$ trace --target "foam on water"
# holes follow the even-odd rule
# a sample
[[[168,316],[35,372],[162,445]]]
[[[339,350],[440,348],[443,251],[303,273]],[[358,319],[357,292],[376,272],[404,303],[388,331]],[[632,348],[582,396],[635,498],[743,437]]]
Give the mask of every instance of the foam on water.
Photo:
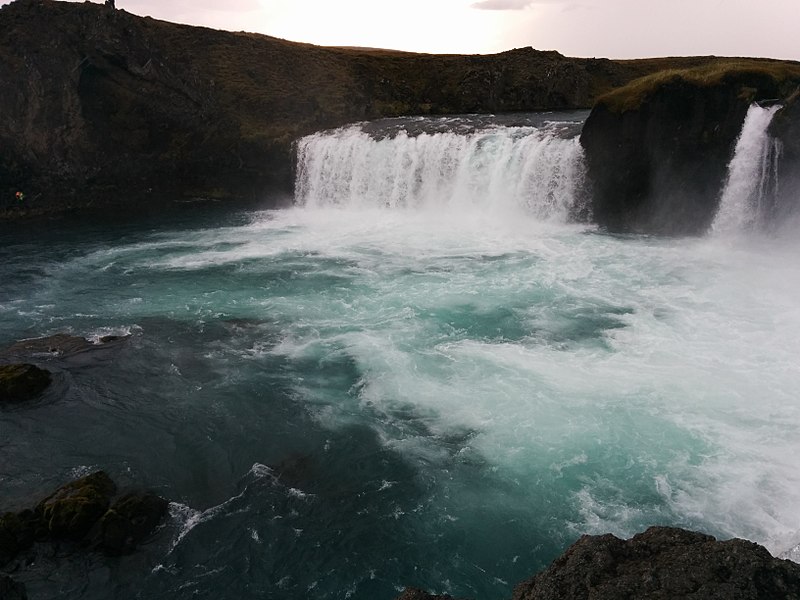
[[[115,360],[70,371],[68,396],[29,411],[23,426],[13,413],[0,412],[9,457],[0,474],[4,484],[22,489],[39,464],[120,466],[149,474],[172,500],[169,545],[155,548],[157,568],[131,587],[138,594],[186,598],[207,589],[251,597],[334,597],[344,590],[359,598],[388,597],[397,586],[416,583],[464,597],[507,598],[509,584],[542,567],[581,533],[632,534],[651,524],[670,524],[759,541],[775,553],[797,560],[800,523],[800,436],[800,362],[800,269],[796,236],[683,239],[613,236],[568,221],[574,206],[559,175],[535,183],[557,182],[545,195],[532,196],[501,180],[523,175],[528,153],[575,158],[573,143],[539,127],[469,128],[457,140],[445,131],[386,135],[351,128],[304,140],[304,205],[291,210],[255,213],[232,224],[144,233],[111,243],[69,242],[57,261],[53,249],[26,257],[32,276],[18,277],[1,261],[3,313],[0,335],[11,340],[67,330],[97,335],[134,332]],[[391,175],[391,190],[366,175],[390,168],[390,154],[406,156],[417,176]],[[342,157],[340,178],[327,168]],[[79,444],[91,431],[93,444]]]
[[[391,446],[432,459],[440,440],[462,435],[469,441],[461,452],[481,457],[533,493],[549,494],[532,483],[573,473],[569,493],[582,520],[575,528],[631,534],[644,523],[667,519],[761,541],[777,552],[785,549],[800,523],[800,479],[791,459],[800,448],[791,428],[800,422],[800,408],[792,395],[800,376],[800,316],[794,299],[800,279],[790,251],[754,245],[731,254],[730,247],[710,241],[682,242],[613,239],[569,228],[544,230],[536,223],[494,221],[470,228],[470,221],[459,221],[457,236],[426,231],[420,244],[417,215],[377,215],[350,209],[345,216],[307,209],[284,217],[291,221],[307,219],[315,256],[347,265],[342,287],[322,290],[312,297],[266,300],[269,313],[289,314],[283,342],[273,350],[299,360],[354,361],[361,376],[358,385],[336,400],[300,385],[301,394],[322,406],[319,417],[330,423],[368,416]]]
[[[357,125],[331,132],[318,133],[302,139],[298,144],[297,202],[308,207],[330,206],[407,208],[431,210],[461,210],[478,208],[482,211],[524,212],[540,219],[563,221],[579,209],[584,172],[582,149],[576,137],[563,139],[556,130],[531,127],[496,127],[460,134],[451,131],[410,135],[404,130],[379,138],[374,137]]]

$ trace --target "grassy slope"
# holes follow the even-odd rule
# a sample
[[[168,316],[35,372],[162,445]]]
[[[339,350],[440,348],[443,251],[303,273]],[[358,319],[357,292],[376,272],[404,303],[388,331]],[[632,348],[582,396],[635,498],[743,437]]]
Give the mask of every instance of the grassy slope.
[[[743,81],[765,80],[775,82],[776,88],[782,92],[782,96],[790,95],[792,89],[800,84],[800,63],[765,59],[735,58],[714,58],[705,60],[691,59],[686,66],[671,59],[656,59],[641,62],[661,68],[651,74],[645,75],[620,88],[615,89],[599,97],[597,101],[613,112],[620,113],[638,108],[658,89],[667,83],[681,80],[699,87],[712,87],[729,80],[739,79]]]

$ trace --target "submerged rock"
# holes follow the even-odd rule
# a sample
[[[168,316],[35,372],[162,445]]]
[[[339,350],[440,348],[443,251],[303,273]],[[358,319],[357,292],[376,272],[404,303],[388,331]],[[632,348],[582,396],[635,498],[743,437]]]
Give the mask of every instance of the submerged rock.
[[[10,577],[4,575],[0,575],[0,599],[5,600],[27,600],[28,597],[25,586],[21,583],[17,582]]]
[[[61,333],[48,336],[21,340],[0,351],[0,357],[5,359],[36,358],[45,360],[55,358],[69,358],[82,353],[91,352],[95,353],[118,345],[128,339],[130,335],[120,336],[104,336],[93,342],[83,337]]]
[[[50,372],[31,364],[13,364],[0,366],[0,403],[7,402],[21,402],[33,399],[44,391],[50,385],[52,378]]]
[[[574,544],[546,570],[516,586],[512,600],[559,600],[568,599],[616,600],[642,598],[660,599],[735,600],[755,600],[800,599],[800,565],[787,561],[773,558],[766,549],[754,543],[739,539],[720,542],[708,535],[670,527],[653,527],[629,540],[621,540],[612,535],[584,536]]]
[[[404,592],[395,600],[459,600],[449,595],[434,595],[417,588],[406,588]]]
[[[88,534],[92,527],[106,512],[116,491],[116,486],[106,473],[100,471],[64,485],[37,506],[36,512],[40,519],[42,528],[46,535],[56,538],[64,538],[78,541]]]
[[[130,553],[145,539],[154,531],[167,511],[168,502],[162,498],[152,493],[129,493],[116,500],[100,520],[96,543],[105,553],[114,555]]]

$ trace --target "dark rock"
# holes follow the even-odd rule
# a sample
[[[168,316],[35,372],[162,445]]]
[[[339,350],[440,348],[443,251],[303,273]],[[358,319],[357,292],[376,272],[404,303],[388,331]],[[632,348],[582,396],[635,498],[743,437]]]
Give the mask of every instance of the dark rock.
[[[315,478],[319,466],[312,455],[297,453],[289,456],[280,461],[277,465],[269,465],[278,479],[285,484],[291,486],[302,486],[307,484]]]
[[[18,513],[6,513],[0,517],[0,567],[13,560],[19,552],[28,548],[34,543],[37,525],[37,517],[33,511],[27,510]]]
[[[115,345],[129,338],[131,336],[104,336],[99,339],[99,343],[94,343],[83,337],[66,334],[57,334],[44,337],[27,339],[16,342],[0,352],[0,357],[7,358],[33,357],[42,358],[69,357],[80,353],[98,350],[108,345]]]
[[[27,600],[28,597],[25,586],[21,583],[17,582],[8,576],[0,575],[0,600]]]
[[[77,541],[83,538],[108,509],[112,498],[116,492],[116,486],[106,473],[100,471],[74,481],[63,486],[37,506],[35,511],[41,522],[42,529],[40,535]]]
[[[770,135],[778,141],[780,149],[777,166],[777,171],[779,179],[774,206],[774,220],[779,222],[789,217],[800,215],[800,86],[787,100],[786,105],[776,113],[770,128]]]
[[[168,508],[168,502],[155,494],[147,493],[130,493],[119,498],[100,519],[96,543],[103,551],[113,555],[126,554],[131,552],[156,529]]]
[[[729,163],[750,102],[759,98],[775,97],[783,84],[764,74],[744,71],[720,78],[717,83],[697,82],[678,76],[659,81],[650,92],[637,99],[638,88],[636,83],[629,85],[633,100],[626,104],[622,89],[614,93],[614,102],[598,102],[586,122],[580,139],[586,153],[593,198],[592,212],[595,221],[610,230],[670,234],[699,234],[705,232],[713,220]]]
[[[17,362],[34,361],[54,364],[58,367],[67,368],[91,366],[112,358],[125,342],[130,339],[130,335],[118,336],[109,335],[101,337],[97,342],[93,342],[83,337],[63,333],[39,338],[32,338],[19,341],[0,351],[0,360]]]
[[[449,595],[434,595],[417,588],[406,588],[402,594],[395,599],[398,600],[459,600]]]
[[[653,527],[625,542],[611,535],[583,536],[547,569],[531,579],[521,583],[514,589],[513,600],[620,600],[641,598],[671,600],[689,599],[704,600],[785,600],[800,599],[800,565],[787,561],[773,558],[766,549],[754,543],[738,539],[720,542],[708,535],[667,527]]]
[[[51,375],[47,370],[41,369],[31,364],[14,364],[0,366],[0,402],[20,402],[30,400],[42,393],[51,384]]]

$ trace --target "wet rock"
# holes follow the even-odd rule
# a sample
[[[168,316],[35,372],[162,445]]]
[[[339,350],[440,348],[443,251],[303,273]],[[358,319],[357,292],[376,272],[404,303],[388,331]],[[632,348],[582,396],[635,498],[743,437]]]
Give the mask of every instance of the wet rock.
[[[449,595],[433,595],[417,588],[406,588],[402,594],[395,599],[398,600],[459,600]]]
[[[0,403],[7,402],[22,402],[33,399],[44,391],[50,385],[52,378],[48,371],[31,364],[13,364],[0,366]]]
[[[21,583],[17,582],[10,577],[4,575],[0,575],[0,599],[5,600],[27,600],[28,597],[25,586]]]
[[[156,529],[168,508],[168,502],[162,498],[152,493],[129,493],[116,500],[100,520],[96,543],[105,553],[113,555],[126,554],[131,552]]]
[[[270,465],[270,467],[280,481],[287,485],[294,486],[302,486],[307,484],[315,478],[319,466],[312,455],[298,453],[289,456],[274,465]]]
[[[0,567],[14,559],[19,552],[30,547],[34,543],[37,521],[36,514],[29,510],[18,513],[6,513],[0,517]]]
[[[50,336],[20,340],[1,352],[1,356],[20,357],[24,356],[45,358],[56,356],[70,355],[90,349],[93,345],[83,337],[66,334],[57,334]]]
[[[106,473],[99,471],[67,484],[37,505],[36,512],[41,522],[42,534],[58,539],[62,538],[77,541],[82,539],[109,508],[112,498],[116,492],[116,486]]]
[[[621,540],[612,535],[584,536],[573,545],[546,570],[517,586],[514,591],[513,600],[557,600],[568,599],[617,600],[643,598],[653,599],[752,600],[800,599],[800,565],[787,561],[773,558],[766,549],[754,543],[738,539],[720,542],[711,536],[675,528],[653,527],[629,540]]]
[[[83,337],[63,333],[44,337],[21,340],[0,352],[0,358],[20,358],[31,357],[44,359],[53,358],[63,358],[73,356],[80,353],[99,350],[110,345],[115,345],[129,338],[131,336],[103,336],[95,343]]]
[[[770,134],[778,142],[780,149],[777,166],[780,181],[776,194],[773,211],[775,221],[781,221],[789,217],[797,217],[800,213],[800,86],[788,99],[785,104],[776,114],[770,127]]]

